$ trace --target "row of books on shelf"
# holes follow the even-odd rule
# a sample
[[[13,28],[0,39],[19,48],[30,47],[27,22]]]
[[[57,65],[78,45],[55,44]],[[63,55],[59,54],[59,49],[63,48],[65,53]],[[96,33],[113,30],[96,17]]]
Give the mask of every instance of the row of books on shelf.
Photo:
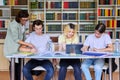
[[[7,17],[11,16],[10,15],[10,10],[0,10],[0,16]]]
[[[0,39],[5,39],[6,35],[7,32],[0,32]]]
[[[95,2],[78,2],[74,1],[72,2],[63,2],[63,8],[66,8],[64,9],[69,8],[79,8],[79,4],[80,6],[80,8],[95,8]],[[56,8],[62,8],[62,2],[56,2],[52,1],[54,2],[48,1],[46,3],[46,7],[47,9]],[[30,2],[30,7],[31,9],[44,8],[44,2]]]
[[[80,2],[80,8],[95,8],[96,6],[96,2]]]
[[[80,13],[80,20],[95,20],[96,18],[95,14],[96,15],[97,14],[93,13]]]
[[[113,28],[120,27],[120,20],[101,20],[103,21],[99,21],[99,23],[103,23],[109,28]]]
[[[117,21],[115,20],[101,20],[103,21],[98,21],[98,23],[103,23],[107,26],[105,27],[112,28],[116,28],[117,26]]]
[[[33,21],[37,19],[44,20],[44,13],[34,12],[36,13],[30,13],[30,20]]]
[[[9,9],[5,9],[4,11],[4,9],[0,9],[0,16],[5,17],[16,16],[17,14],[21,9],[11,9],[11,12]],[[11,14],[10,15],[10,13],[11,13]]]
[[[30,8],[33,9],[38,9],[36,8],[40,9],[38,8],[44,8],[44,2],[30,2]]]
[[[113,9],[98,9],[98,16],[115,16],[115,10]]]
[[[84,25],[80,25],[80,31],[94,31],[95,25],[96,24],[86,24]]]
[[[116,4],[116,1],[114,0],[99,0],[99,5],[105,5]],[[117,0],[117,1],[117,4],[118,2],[119,4],[119,0]]]
[[[46,13],[46,20],[63,20],[61,19],[66,20],[78,20],[78,13],[62,13],[64,14],[60,13]],[[96,15],[97,14],[93,13],[80,13],[80,20],[95,20],[96,18],[95,14]],[[31,13],[30,16],[31,20],[39,19],[44,20],[44,13],[34,12],[36,13]]]
[[[1,6],[6,5],[27,5],[27,0],[21,1],[23,0],[0,0],[0,5],[3,5]]]
[[[62,31],[62,25],[58,24],[54,25],[56,24],[52,25],[50,25],[50,24],[46,26],[46,31]],[[94,31],[95,25],[93,24],[87,24],[83,25],[80,25],[79,27],[80,27],[79,31]],[[78,25],[76,25],[76,29],[78,29],[78,26]],[[64,25],[63,26],[64,28]]]
[[[61,17],[63,17],[63,20],[77,20],[78,16],[78,14],[76,13],[63,13],[63,15],[60,13],[46,13],[46,20],[61,20],[62,18]],[[61,15],[62,15],[63,16],[61,16]]]
[[[3,28],[7,28],[10,22],[10,20],[0,20],[0,29]]]
[[[62,29],[61,25],[47,25],[46,28],[47,31],[62,31]]]

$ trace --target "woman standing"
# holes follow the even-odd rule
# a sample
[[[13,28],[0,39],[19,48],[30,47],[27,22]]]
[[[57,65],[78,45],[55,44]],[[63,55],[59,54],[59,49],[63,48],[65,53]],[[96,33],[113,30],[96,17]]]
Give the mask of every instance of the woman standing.
[[[12,21],[9,25],[7,31],[7,33],[4,44],[4,54],[5,56],[10,55],[14,53],[18,52],[18,50],[21,44],[28,45],[26,46],[35,47],[33,45],[25,42],[23,40],[25,36],[25,25],[28,20],[29,15],[27,11],[25,10],[20,10],[22,11],[18,11],[20,12],[16,15],[15,20]],[[16,59],[15,70],[15,80],[20,80],[20,59],[18,59],[17,61]],[[11,67],[11,63],[10,61],[10,65]]]

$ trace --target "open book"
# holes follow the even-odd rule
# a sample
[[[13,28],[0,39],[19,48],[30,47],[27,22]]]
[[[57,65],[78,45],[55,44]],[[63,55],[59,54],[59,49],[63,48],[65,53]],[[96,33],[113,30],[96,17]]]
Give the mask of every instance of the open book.
[[[24,57],[29,56],[34,54],[30,52],[19,52],[17,53],[12,55],[12,56],[17,57]]]
[[[66,55],[68,55],[64,53],[66,52],[56,51],[54,52],[48,51],[40,53],[35,53],[39,56],[50,56],[48,57],[53,56],[57,56]]]

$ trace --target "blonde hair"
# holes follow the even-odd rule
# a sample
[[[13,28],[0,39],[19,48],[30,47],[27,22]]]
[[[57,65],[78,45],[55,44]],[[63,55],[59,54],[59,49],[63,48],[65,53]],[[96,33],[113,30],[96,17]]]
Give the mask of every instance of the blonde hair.
[[[77,33],[77,29],[75,25],[71,23],[66,25],[65,24],[63,31],[65,37],[68,33],[70,29],[73,29],[74,31],[74,36],[72,38],[73,40],[75,36],[76,38]]]

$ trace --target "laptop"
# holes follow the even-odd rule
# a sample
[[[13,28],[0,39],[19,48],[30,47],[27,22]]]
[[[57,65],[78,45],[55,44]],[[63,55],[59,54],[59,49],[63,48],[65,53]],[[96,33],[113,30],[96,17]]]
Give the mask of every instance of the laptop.
[[[83,47],[83,44],[66,44],[66,53],[69,54],[71,53],[82,54],[81,48]]]

